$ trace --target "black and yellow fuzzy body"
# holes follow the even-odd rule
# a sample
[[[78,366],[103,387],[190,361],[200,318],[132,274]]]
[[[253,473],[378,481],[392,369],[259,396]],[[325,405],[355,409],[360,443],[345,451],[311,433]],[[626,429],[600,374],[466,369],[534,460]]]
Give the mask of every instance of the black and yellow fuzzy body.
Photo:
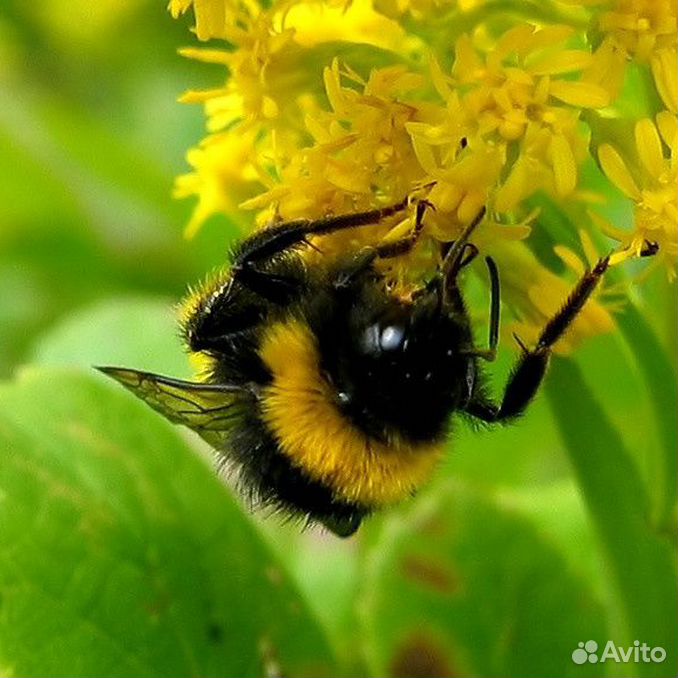
[[[575,316],[608,264],[604,261],[581,282],[533,351],[523,350],[500,406],[486,399],[479,361],[495,352],[499,316],[499,283],[495,265],[489,259],[493,295],[489,349],[475,348],[468,314],[457,284],[457,274],[478,252],[467,240],[482,214],[454,244],[442,250],[441,263],[428,281],[405,298],[396,293],[377,265],[381,259],[403,255],[415,242],[425,210],[418,208],[415,231],[403,241],[363,249],[329,261],[317,256],[311,265],[305,254],[310,236],[375,223],[409,207],[405,201],[373,212],[281,224],[246,239],[233,254],[232,267],[187,298],[181,327],[188,350],[203,364],[203,382],[191,383],[121,368],[102,368],[171,420],[189,426],[215,447],[221,459],[238,468],[242,486],[259,502],[321,523],[342,537],[354,533],[366,515],[411,496],[429,479],[444,450],[453,414],[460,412],[492,423],[512,419],[524,410],[541,383],[552,345]]]
[[[246,413],[234,423],[228,435],[227,456],[240,464],[245,486],[254,488],[259,497],[331,525],[356,526],[364,515],[413,494],[430,474],[443,449],[450,414],[470,397],[468,376],[474,374],[474,358],[462,353],[473,346],[465,312],[442,314],[437,290],[428,291],[415,303],[406,303],[391,295],[371,265],[345,281],[346,261],[328,268],[305,270],[294,252],[270,268],[269,273],[295,280],[296,291],[282,304],[269,302],[263,306],[258,296],[232,288],[228,295],[239,300],[229,307],[237,324],[227,325],[222,308],[212,306],[212,298],[221,303],[221,294],[204,296],[187,319],[184,330],[189,350],[209,356],[208,382],[246,384],[239,410]],[[256,306],[265,316],[250,329],[239,325],[241,317],[248,317]],[[222,284],[233,286],[232,278]]]

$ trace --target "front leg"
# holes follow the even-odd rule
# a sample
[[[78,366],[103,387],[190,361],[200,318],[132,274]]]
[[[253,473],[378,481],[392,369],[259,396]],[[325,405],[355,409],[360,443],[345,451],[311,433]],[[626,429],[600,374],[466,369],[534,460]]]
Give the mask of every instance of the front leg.
[[[258,232],[243,241],[235,251],[231,271],[234,284],[241,285],[267,301],[283,307],[297,296],[305,278],[303,274],[290,258],[280,260],[278,265],[271,267],[270,262],[291,252],[303,244],[311,244],[307,241],[310,236],[328,234],[338,231],[378,223],[384,219],[405,210],[410,204],[409,197],[398,202],[379,209],[358,213],[327,217],[313,221],[303,219],[282,223]],[[421,201],[417,203],[416,229],[418,234],[425,209],[428,203]],[[399,243],[401,250],[388,256],[394,256],[407,250]],[[377,248],[376,256],[387,256]],[[213,303],[217,304],[221,301],[216,298]]]
[[[544,378],[554,343],[563,335],[582,309],[585,303],[592,294],[609,265],[609,257],[600,260],[594,268],[582,277],[562,308],[547,324],[542,332],[534,349],[529,350],[520,342],[522,354],[510,377],[500,406],[476,396],[470,400],[465,409],[468,414],[487,422],[506,422],[514,419],[522,414],[536,394]]]
[[[380,243],[375,246],[364,247],[356,253],[350,261],[343,266],[334,279],[333,284],[336,289],[349,288],[354,281],[371,268],[377,259],[386,259],[399,257],[411,251],[416,244],[423,229],[423,221],[426,210],[433,207],[428,201],[422,200],[417,203],[414,228],[408,235],[392,242]]]
[[[309,236],[331,233],[335,231],[376,223],[407,208],[411,202],[407,198],[388,206],[361,213],[332,216],[317,220],[297,220],[279,224],[255,233],[241,242],[234,252],[229,277],[186,318],[183,329],[187,345],[194,351],[228,351],[232,340],[251,330],[263,321],[273,307],[284,308],[300,295],[308,281],[304,261],[292,254],[297,247],[308,243]],[[417,216],[423,215],[423,208],[417,203]]]
[[[385,207],[365,212],[326,217],[314,221],[303,219],[282,223],[255,233],[244,241],[235,252],[232,270],[237,271],[242,268],[264,263],[277,255],[293,249],[307,242],[309,236],[329,234],[338,231],[373,224],[377,224],[386,218],[405,210],[410,204],[409,197]]]

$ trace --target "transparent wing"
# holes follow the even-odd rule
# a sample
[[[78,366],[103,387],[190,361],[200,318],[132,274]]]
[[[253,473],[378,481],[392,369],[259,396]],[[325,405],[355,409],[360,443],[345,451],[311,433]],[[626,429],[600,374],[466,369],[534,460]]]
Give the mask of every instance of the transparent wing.
[[[184,425],[196,432],[213,447],[223,447],[227,434],[245,401],[243,400],[253,395],[243,387],[230,385],[197,383],[179,380],[147,372],[115,367],[97,367],[98,370],[117,381],[173,423]]]

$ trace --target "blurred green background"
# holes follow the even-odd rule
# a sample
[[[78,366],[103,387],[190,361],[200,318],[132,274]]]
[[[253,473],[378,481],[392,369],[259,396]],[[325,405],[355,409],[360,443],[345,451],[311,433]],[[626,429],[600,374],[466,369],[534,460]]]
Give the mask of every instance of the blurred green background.
[[[116,364],[188,376],[171,309],[188,285],[222,262],[236,231],[225,219],[213,218],[192,242],[181,235],[193,205],[170,199],[173,177],[185,171],[184,152],[204,135],[202,111],[175,103],[187,88],[211,87],[221,76],[219,69],[180,58],[175,49],[191,42],[189,17],[174,22],[158,1],[2,2],[0,8],[0,328],[0,631],[0,672],[7,675],[206,676],[663,676],[677,673],[675,533],[676,511],[676,290],[659,270],[634,296],[619,318],[620,332],[589,341],[571,360],[555,360],[545,391],[518,426],[479,433],[459,424],[450,455],[432,485],[419,498],[368,522],[357,537],[346,541],[261,513],[251,516],[235,493],[215,478],[205,448],[91,370],[91,364]],[[588,639],[628,648],[635,640],[666,649],[665,662],[575,664],[571,652]],[[495,388],[506,376],[515,348],[506,345],[496,370]]]

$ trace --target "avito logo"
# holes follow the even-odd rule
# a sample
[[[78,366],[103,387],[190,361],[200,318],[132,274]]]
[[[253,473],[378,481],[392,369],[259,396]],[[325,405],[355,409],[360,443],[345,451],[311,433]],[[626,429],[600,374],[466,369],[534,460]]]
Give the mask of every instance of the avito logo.
[[[666,650],[662,647],[650,647],[645,642],[641,643],[637,639],[631,647],[624,648],[620,646],[616,646],[612,640],[608,640],[600,656],[598,654],[599,647],[597,642],[593,640],[578,642],[578,648],[573,651],[572,660],[575,664],[594,663],[612,661],[619,663],[662,663],[666,657]]]

